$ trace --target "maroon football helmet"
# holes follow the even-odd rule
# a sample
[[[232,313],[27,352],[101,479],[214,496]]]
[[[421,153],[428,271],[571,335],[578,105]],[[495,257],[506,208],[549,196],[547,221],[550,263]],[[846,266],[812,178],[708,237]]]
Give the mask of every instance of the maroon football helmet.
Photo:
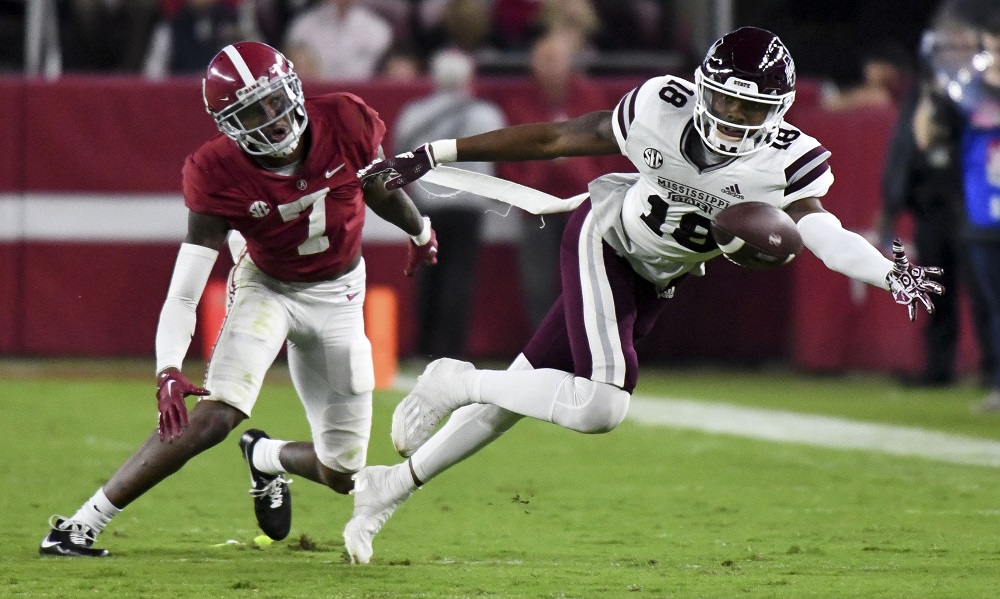
[[[743,27],[727,34],[716,41],[695,73],[695,80],[698,93],[695,104],[695,125],[702,138],[711,149],[724,155],[737,156],[750,154],[765,148],[771,143],[784,115],[793,102],[795,93],[795,74],[794,63],[787,49],[777,36],[768,31],[753,27]],[[733,115],[742,115],[734,119]]]
[[[235,141],[250,155],[288,156],[295,149],[308,122],[300,80],[293,70],[293,65],[277,50],[263,43],[248,41],[227,46],[215,56],[208,66],[203,83],[203,93],[206,109],[216,122],[220,131]]]

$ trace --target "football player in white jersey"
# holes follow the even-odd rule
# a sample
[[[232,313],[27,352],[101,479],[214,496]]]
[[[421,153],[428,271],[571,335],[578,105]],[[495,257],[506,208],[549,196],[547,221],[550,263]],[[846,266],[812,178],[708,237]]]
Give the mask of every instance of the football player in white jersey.
[[[442,163],[461,161],[515,161],[622,152],[635,164],[639,174],[610,174],[590,183],[590,199],[572,213],[563,238],[561,259],[562,295],[508,371],[477,370],[471,364],[445,358],[431,363],[392,416],[392,439],[398,451],[409,460],[394,466],[369,466],[355,476],[353,515],[343,534],[352,560],[365,564],[372,555],[372,540],[391,514],[418,487],[497,438],[525,415],[586,433],[608,432],[624,420],[638,373],[634,341],[648,333],[678,281],[687,274],[703,275],[705,262],[721,254],[710,234],[710,222],[723,207],[745,201],[763,201],[785,210],[796,223],[804,244],[832,270],[891,292],[915,319],[918,302],[933,310],[928,293],[943,293],[943,287],[926,277],[939,271],[910,265],[899,245],[893,262],[823,209],[820,199],[833,183],[826,150],[815,140],[782,120],[796,93],[794,64],[781,40],[766,30],[745,27],[725,35],[713,45],[695,74],[695,84],[670,76],[652,78],[627,94],[612,111],[597,111],[566,122],[520,125],[458,140],[438,140],[385,161],[377,161],[358,173],[366,181],[383,180],[387,189],[404,186]],[[450,413],[452,418],[434,436],[430,431]]]

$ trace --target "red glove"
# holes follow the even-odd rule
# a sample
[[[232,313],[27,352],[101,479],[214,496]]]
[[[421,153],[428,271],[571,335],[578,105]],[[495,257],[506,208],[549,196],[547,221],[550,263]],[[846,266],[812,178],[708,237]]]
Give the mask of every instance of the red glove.
[[[409,277],[413,276],[419,266],[422,262],[432,266],[437,263],[438,244],[434,230],[430,228],[430,238],[426,244],[422,245],[418,245],[412,239],[409,246],[407,266],[404,270],[404,274]]]
[[[158,429],[160,440],[170,442],[175,438],[179,437],[188,424],[188,416],[185,401],[185,397],[193,395],[204,396],[211,394],[208,390],[194,385],[176,368],[171,367],[166,369],[157,376],[157,396],[159,416],[158,421]]]

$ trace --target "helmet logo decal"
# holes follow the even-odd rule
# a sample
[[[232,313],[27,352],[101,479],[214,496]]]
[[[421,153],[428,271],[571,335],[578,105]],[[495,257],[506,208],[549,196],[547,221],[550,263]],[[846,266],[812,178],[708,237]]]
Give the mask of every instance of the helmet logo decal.
[[[252,84],[254,80],[253,74],[242,56],[236,48],[232,45],[228,45],[222,50],[230,60],[245,84],[248,85]]]
[[[776,247],[780,247],[782,240],[782,236],[776,233],[771,233],[768,238],[768,242],[772,245]]]
[[[266,202],[258,200],[258,201],[253,202],[249,208],[249,214],[255,218],[261,219],[268,215],[270,211],[270,208]]]
[[[653,148],[646,148],[643,153],[643,157],[646,164],[651,168],[659,168],[663,162],[662,154],[657,150]]]

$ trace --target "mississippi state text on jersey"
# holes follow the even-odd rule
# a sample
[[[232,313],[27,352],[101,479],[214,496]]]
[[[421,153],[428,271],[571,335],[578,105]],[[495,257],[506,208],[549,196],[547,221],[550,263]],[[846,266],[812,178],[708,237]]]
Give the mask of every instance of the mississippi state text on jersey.
[[[834,180],[827,159],[830,154],[818,141],[784,122],[767,148],[749,155],[733,157],[702,169],[683,150],[690,143],[701,143],[693,123],[694,85],[680,78],[665,76],[650,79],[624,96],[612,112],[613,129],[622,153],[634,163],[639,175],[609,175],[591,183],[591,196],[596,217],[607,241],[631,262],[641,275],[664,289],[672,279],[684,274],[704,275],[704,262],[721,254],[710,233],[710,223],[718,212],[729,205],[747,201],[762,201],[783,209],[798,199],[824,196]]]
[[[302,282],[323,280],[343,271],[360,249],[365,207],[356,171],[375,159],[386,129],[378,115],[359,98],[349,93],[333,93],[305,100],[310,122],[303,142],[309,144],[304,162],[297,174],[286,176],[270,172],[260,167],[229,138],[219,134],[186,159],[183,171],[184,203],[194,212],[221,216],[246,239],[248,254],[261,271],[281,281]]]

